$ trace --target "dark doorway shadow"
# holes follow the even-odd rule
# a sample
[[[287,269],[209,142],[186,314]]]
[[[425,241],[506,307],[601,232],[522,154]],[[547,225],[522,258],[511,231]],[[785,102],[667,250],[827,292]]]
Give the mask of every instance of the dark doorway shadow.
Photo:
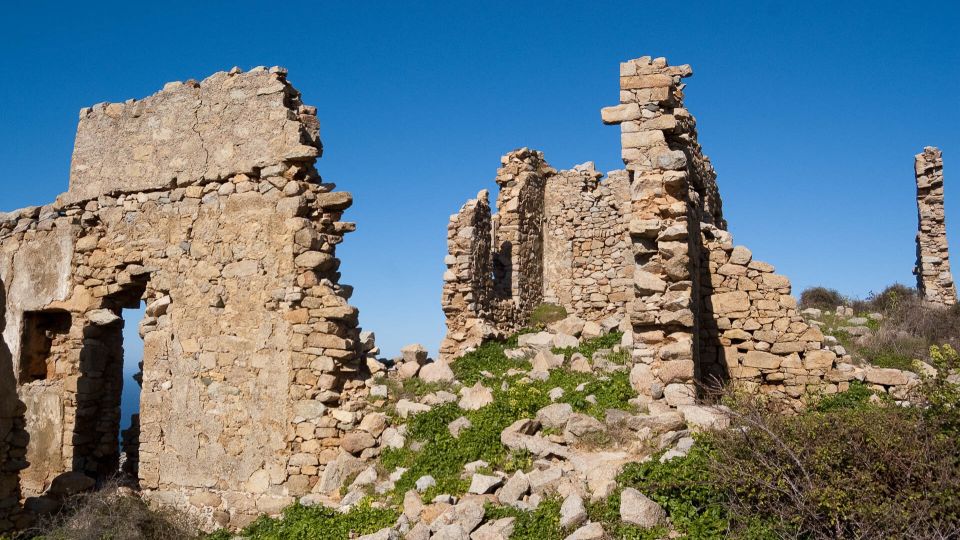
[[[27,468],[26,451],[29,444],[29,435],[26,430],[25,414],[26,406],[18,397],[12,354],[2,335],[6,327],[6,295],[4,282],[0,281],[0,533],[25,526],[20,504],[21,494],[19,471]]]

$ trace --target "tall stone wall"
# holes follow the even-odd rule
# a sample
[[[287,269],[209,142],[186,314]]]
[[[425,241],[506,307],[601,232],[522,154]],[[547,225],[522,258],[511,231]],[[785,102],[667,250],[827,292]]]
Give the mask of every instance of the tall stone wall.
[[[629,312],[633,333],[624,340],[634,346],[633,384],[640,394],[681,407],[692,402],[696,393],[695,384],[731,381],[750,392],[767,394],[799,408],[811,393],[843,391],[853,376],[853,366],[837,365],[837,355],[823,345],[823,334],[800,317],[788,277],[775,274],[773,266],[753,259],[750,249],[735,244],[727,231],[714,169],[698,143],[695,119],[683,105],[684,87],[681,80],[693,75],[690,66],[670,66],[664,58],[643,57],[620,65],[620,105],[602,110],[603,122],[621,125],[622,155],[629,173],[632,202],[630,228],[633,241],[635,300]]]
[[[625,209],[629,200],[629,186],[626,171],[614,171],[601,183],[602,174],[595,170],[592,162],[569,171],[562,171],[548,179],[545,194],[545,215],[543,262],[544,302],[566,307],[568,311],[586,320],[597,321],[607,317],[622,317],[631,295],[632,281],[629,276],[630,266],[625,264],[630,247],[630,240]]]
[[[452,216],[448,228],[448,252],[441,304],[447,318],[447,335],[440,348],[443,358],[454,358],[479,345],[484,339],[511,334],[529,325],[533,309],[545,302],[562,306],[570,313],[592,322],[622,317],[632,294],[631,267],[624,262],[629,246],[628,221],[624,211],[628,200],[628,183],[625,171],[614,171],[606,180],[590,164],[558,172],[547,164],[541,152],[523,148],[502,157],[496,180],[501,189],[497,199],[497,213],[491,217],[485,191]]]
[[[915,172],[917,191],[918,218],[919,222],[917,237],[917,262],[914,272],[917,277],[918,289],[925,300],[930,304],[944,306],[957,304],[957,297],[949,261],[949,250],[946,233],[944,205],[944,186],[942,152],[935,147],[925,147],[923,153],[915,155]]]
[[[491,323],[492,268],[491,247],[492,239],[491,216],[488,191],[482,190],[476,199],[468,201],[457,214],[452,215],[448,227],[448,254],[445,261],[447,268],[444,278],[442,304],[446,317],[447,333],[440,349],[441,355],[446,358],[459,356],[469,348],[478,346],[484,339],[496,333]]]
[[[494,243],[493,248],[493,319],[498,329],[507,333],[518,330],[524,326],[531,312],[543,301],[543,241],[544,191],[548,178],[556,172],[545,161],[541,152],[523,148],[510,153],[503,157],[496,178],[500,190],[497,200],[497,214],[492,218]]]
[[[695,395],[694,380],[699,350],[699,313],[700,215],[703,211],[696,187],[713,179],[696,177],[699,167],[691,166],[690,159],[698,154],[686,152],[695,142],[694,120],[683,106],[682,79],[693,74],[689,66],[672,67],[664,60],[646,57],[620,64],[620,105],[603,109],[602,116],[604,123],[621,125],[622,156],[630,177],[631,197],[630,221],[635,299],[627,311],[633,331],[635,384],[641,392],[655,398],[665,395],[672,404],[692,403]]]
[[[355,225],[341,220],[352,196],[322,181],[313,165],[320,148],[315,108],[304,105],[280,68],[214,74],[204,81],[172,84],[146,100],[101,105],[82,112],[69,191],[55,204],[0,216],[0,277],[5,285],[7,325],[3,333],[16,375],[18,394],[25,404],[30,467],[22,472],[21,488],[28,497],[46,497],[58,477],[77,472],[99,480],[117,472],[120,391],[122,386],[122,310],[146,304],[146,317],[139,326],[144,343],[140,423],[123,446],[137,449],[138,478],[145,497],[196,512],[215,524],[240,527],[261,513],[275,513],[301,495],[335,490],[340,472],[325,465],[377,453],[376,436],[357,429],[366,411],[368,371],[361,359],[357,309],[349,305],[350,287],[340,285],[335,247]]]

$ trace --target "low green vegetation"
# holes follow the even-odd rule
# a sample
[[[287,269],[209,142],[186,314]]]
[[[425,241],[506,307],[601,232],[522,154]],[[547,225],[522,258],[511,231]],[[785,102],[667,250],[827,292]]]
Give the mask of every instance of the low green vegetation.
[[[602,376],[559,369],[552,370],[545,381],[522,380],[521,374],[506,375],[512,369],[530,370],[530,363],[526,360],[511,360],[504,355],[505,343],[487,343],[453,363],[452,368],[458,379],[468,386],[480,380],[493,391],[494,403],[475,411],[463,411],[454,403],[440,405],[427,412],[416,415],[408,423],[408,443],[405,448],[384,450],[380,464],[387,470],[403,467],[408,469],[396,484],[395,496],[398,500],[423,475],[432,475],[437,483],[423,494],[428,501],[438,494],[461,494],[469,487],[469,479],[462,476],[465,464],[480,460],[490,463],[493,468],[510,471],[528,465],[531,457],[510,452],[500,443],[500,433],[517,420],[534,417],[537,411],[552,403],[549,394],[553,388],[563,389],[563,395],[556,401],[570,404],[575,411],[602,418],[608,408],[632,410],[628,401],[636,395],[629,383],[629,374],[625,371]],[[616,333],[586,342],[574,352],[589,353],[619,342]],[[471,423],[471,427],[463,430],[456,439],[449,433],[448,424],[464,415]]]
[[[567,317],[568,313],[564,307],[558,305],[547,303],[543,303],[536,307],[532,312],[530,316],[530,327],[544,327],[551,323],[560,321]]]
[[[515,517],[514,532],[510,540],[537,540],[560,539],[566,537],[560,525],[560,513],[561,501],[555,497],[544,500],[534,511],[523,511],[510,507],[487,505],[487,519],[500,519],[508,517]]]
[[[209,536],[207,540],[230,540],[237,537],[253,540],[341,540],[375,532],[395,524],[399,514],[394,508],[376,508],[366,501],[345,513],[322,507],[305,507],[298,504],[284,510],[282,518],[277,519],[262,517],[237,534],[222,531]]]

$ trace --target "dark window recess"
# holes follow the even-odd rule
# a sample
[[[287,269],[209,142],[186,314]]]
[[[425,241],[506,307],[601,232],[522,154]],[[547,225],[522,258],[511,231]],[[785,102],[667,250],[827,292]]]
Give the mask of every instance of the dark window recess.
[[[56,335],[69,333],[71,323],[71,317],[69,312],[56,310],[47,311],[25,312],[24,314],[20,361],[20,383],[22,384],[50,378],[54,371],[54,365],[50,357],[51,349]]]

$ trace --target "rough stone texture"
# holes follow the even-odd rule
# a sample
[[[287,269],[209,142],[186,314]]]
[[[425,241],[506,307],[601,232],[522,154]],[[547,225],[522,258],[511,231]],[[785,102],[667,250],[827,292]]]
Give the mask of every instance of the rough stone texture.
[[[567,171],[562,171],[548,179],[545,193],[544,272],[544,301],[565,307],[568,312],[590,322],[599,321],[609,316],[622,317],[627,303],[632,297],[629,265],[625,264],[630,245],[625,209],[629,200],[629,188],[627,174],[623,171],[614,171],[603,181],[591,162]]]
[[[917,189],[918,218],[919,222],[917,237],[917,261],[914,272],[917,277],[918,288],[926,302],[934,305],[947,306],[957,304],[957,296],[949,262],[948,245],[946,234],[944,204],[944,185],[942,153],[939,149],[932,147],[925,147],[923,153],[915,155],[915,170]]]
[[[492,293],[491,224],[491,213],[487,190],[479,192],[477,198],[466,203],[457,214],[451,216],[448,228],[448,254],[446,258],[447,270],[444,276],[442,307],[446,316],[447,334],[440,348],[441,355],[445,357],[455,357],[480,344],[482,340],[495,332],[490,320],[491,314],[490,297]]]
[[[545,162],[542,153],[523,148],[503,156],[496,180],[500,188],[496,215],[490,217],[485,190],[477,199],[469,201],[451,220],[448,230],[449,251],[442,304],[447,317],[448,332],[440,353],[446,358],[459,356],[488,337],[508,334],[528,325],[531,312],[543,302],[559,305],[589,322],[597,322],[609,317],[622,317],[631,296],[630,265],[626,264],[624,255],[629,248],[628,219],[624,212],[629,199],[627,177],[623,171],[614,171],[605,181],[590,162],[570,170],[557,172]]]
[[[838,367],[836,354],[825,345],[823,334],[799,315],[789,279],[774,272],[774,266],[755,260],[749,248],[735,245],[724,220],[716,173],[697,141],[696,120],[684,106],[683,79],[693,75],[690,66],[670,66],[664,58],[644,57],[621,64],[620,104],[600,112],[604,123],[620,125],[625,171],[614,171],[603,181],[590,162],[558,173],[544,163],[542,154],[525,148],[504,156],[497,180],[502,189],[490,230],[486,227],[488,212],[484,197],[467,203],[449,227],[450,249],[443,302],[448,318],[448,333],[442,353],[452,358],[479,344],[485,337],[507,334],[526,324],[530,308],[542,300],[562,306],[586,327],[623,319],[624,345],[632,349],[631,383],[645,401],[664,400],[671,406],[689,405],[696,400],[696,384],[731,380],[748,391],[769,394],[799,408],[810,393],[843,391],[854,376]],[[939,153],[930,150],[916,168],[924,183],[941,188],[931,199],[942,201]],[[520,347],[556,346],[550,333],[521,335]],[[946,265],[945,238],[935,241],[938,261]],[[544,372],[549,368],[538,355],[532,362]],[[942,206],[937,224],[927,229],[942,231]],[[932,274],[942,278],[942,267]]]
[[[315,108],[303,105],[281,68],[215,74],[201,83],[173,84],[145,100],[99,106],[82,111],[68,192],[51,205],[0,215],[0,277],[5,319],[0,361],[15,377],[0,375],[0,384],[16,384],[16,393],[2,387],[3,400],[18,398],[25,404],[0,402],[0,457],[7,472],[23,459],[17,428],[29,432],[28,467],[20,475],[19,487],[8,475],[0,478],[0,529],[7,523],[8,498],[19,488],[28,497],[42,496],[61,474],[74,471],[103,480],[117,472],[123,359],[122,334],[121,309],[148,305],[140,330],[144,343],[140,417],[123,444],[146,498],[198,512],[213,525],[241,526],[263,512],[272,513],[316,488],[341,445],[366,457],[377,454],[376,436],[366,433],[344,440],[364,419],[369,373],[361,357],[357,310],[348,303],[352,288],[340,285],[335,247],[355,226],[340,219],[353,197],[322,181],[313,164],[321,149]]]
[[[298,93],[277,74],[260,69],[244,73],[219,72],[201,82],[169,83],[161,92],[142,100],[130,100],[124,103],[102,104],[81,110],[72,160],[69,192],[60,201],[65,204],[94,199],[103,195],[167,189],[190,184],[199,179],[223,180],[240,173],[254,173],[259,169],[285,162],[312,162],[321,152],[316,116],[307,119],[289,104],[300,99]]]

